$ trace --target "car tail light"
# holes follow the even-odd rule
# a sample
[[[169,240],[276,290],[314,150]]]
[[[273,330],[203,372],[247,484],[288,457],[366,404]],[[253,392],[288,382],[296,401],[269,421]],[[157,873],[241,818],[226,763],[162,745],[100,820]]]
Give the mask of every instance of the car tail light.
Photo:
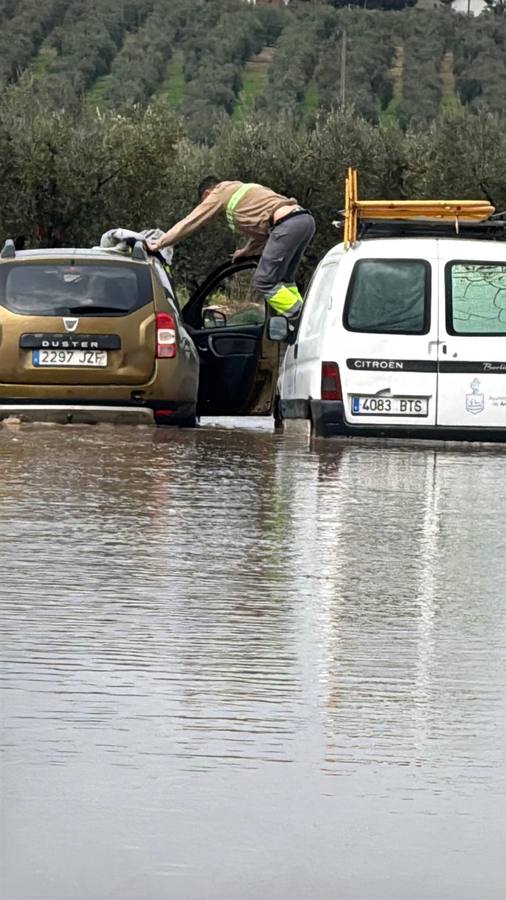
[[[160,312],[156,314],[156,358],[175,358],[177,351],[176,325],[172,316],[168,313]]]
[[[333,362],[322,362],[321,392],[321,399],[325,400],[342,401],[342,392],[338,365]]]

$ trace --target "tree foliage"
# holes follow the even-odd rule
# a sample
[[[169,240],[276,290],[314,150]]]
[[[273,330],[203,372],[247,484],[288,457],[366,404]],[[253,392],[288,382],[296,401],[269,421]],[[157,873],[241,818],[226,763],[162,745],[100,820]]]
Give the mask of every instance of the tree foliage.
[[[155,0],[152,10],[138,29],[128,34],[121,48],[112,61],[108,78],[102,94],[102,102],[110,108],[121,108],[144,103],[155,91],[162,80],[172,54],[188,23],[188,7],[186,3],[173,2],[170,18],[167,13],[165,0]]]
[[[14,80],[19,72],[27,66],[32,58],[38,51],[43,39],[53,30],[61,16],[64,14],[65,4],[64,0],[24,0],[20,3],[13,3],[5,2],[2,12],[2,27],[0,31],[0,84]]]
[[[372,124],[396,120],[404,129],[416,122],[430,123],[444,109],[461,105],[501,113],[506,110],[506,16],[502,14],[505,0],[489,0],[490,10],[475,18],[454,13],[449,7],[426,11],[399,0],[358,0],[354,3],[293,0],[288,7],[254,6],[237,0],[43,0],[0,0],[3,27],[0,36],[0,83],[5,85],[31,73],[41,97],[52,109],[78,107],[84,95],[96,106],[122,110],[135,104],[147,106],[165,83],[175,49],[180,73],[177,102],[192,139],[212,145],[227,118],[236,111],[247,64],[262,48],[271,47],[263,78],[249,105],[269,119],[291,111],[311,124],[317,109],[330,110],[343,99]]]
[[[349,164],[359,167],[361,195],[369,197],[490,197],[499,209],[506,209],[506,118],[483,111],[459,109],[453,114],[440,117],[431,124],[408,127],[374,125],[349,108],[320,114],[309,129],[300,118],[286,111],[270,122],[260,115],[237,122],[224,120],[212,147],[190,141],[182,123],[161,104],[120,115],[112,111],[100,112],[87,106],[49,113],[28,82],[6,91],[0,100],[0,152],[5,163],[0,193],[0,238],[25,234],[33,245],[95,245],[103,231],[114,226],[168,228],[196,204],[196,186],[203,176],[215,171],[219,177],[262,182],[308,206],[316,216],[318,231],[311,251],[314,262],[340,238],[331,224],[343,203],[343,178]],[[192,286],[234,247],[233,238],[223,221],[218,221],[176,248],[176,271],[179,279]]]
[[[70,111],[55,111],[49,114],[40,98],[34,97],[29,84],[5,92],[0,101],[0,153],[4,161],[1,191],[0,230],[5,234],[24,234],[33,242],[39,235],[46,246],[93,244],[104,230],[116,224],[130,226],[155,220],[159,214],[160,185],[171,171],[179,134],[177,122],[165,110],[161,113],[152,108],[125,116],[110,112],[99,113],[84,106]]]

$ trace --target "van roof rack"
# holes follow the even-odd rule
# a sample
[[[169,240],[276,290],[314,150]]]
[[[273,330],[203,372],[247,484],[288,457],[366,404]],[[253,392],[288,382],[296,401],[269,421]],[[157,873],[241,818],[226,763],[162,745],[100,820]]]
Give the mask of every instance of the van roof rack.
[[[493,241],[506,241],[506,217],[499,219],[492,219],[482,222],[458,222],[457,228],[455,223],[431,221],[407,221],[393,219],[389,221],[370,220],[359,222],[357,230],[357,240],[365,240],[379,238],[410,237],[459,237],[463,239],[477,239]]]
[[[358,171],[350,167],[347,172],[345,184],[345,208],[342,214],[344,221],[344,243],[347,250],[360,237],[379,236],[430,236],[441,235],[444,230],[453,236],[463,233],[469,238],[472,231],[490,239],[495,229],[494,239],[499,239],[497,235],[502,230],[503,239],[506,239],[505,221],[491,219],[496,210],[487,200],[358,200]]]

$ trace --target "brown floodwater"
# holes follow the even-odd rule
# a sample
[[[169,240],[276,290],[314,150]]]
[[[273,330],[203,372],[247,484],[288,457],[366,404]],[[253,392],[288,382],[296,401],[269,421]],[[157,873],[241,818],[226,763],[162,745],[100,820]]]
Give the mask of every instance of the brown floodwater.
[[[1,900],[298,900],[332,898],[505,898],[506,891],[506,448],[308,444],[271,434],[267,426],[183,431],[96,427],[3,426],[0,430],[0,453],[1,781]]]

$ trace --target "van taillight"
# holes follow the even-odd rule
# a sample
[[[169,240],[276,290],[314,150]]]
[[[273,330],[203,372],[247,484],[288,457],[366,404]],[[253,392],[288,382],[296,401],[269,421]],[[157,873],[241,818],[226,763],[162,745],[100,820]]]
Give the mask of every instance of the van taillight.
[[[175,358],[177,351],[176,326],[173,318],[169,313],[160,312],[156,314],[156,358]]]
[[[321,392],[321,399],[325,400],[342,401],[342,392],[338,365],[333,362],[322,362]]]

